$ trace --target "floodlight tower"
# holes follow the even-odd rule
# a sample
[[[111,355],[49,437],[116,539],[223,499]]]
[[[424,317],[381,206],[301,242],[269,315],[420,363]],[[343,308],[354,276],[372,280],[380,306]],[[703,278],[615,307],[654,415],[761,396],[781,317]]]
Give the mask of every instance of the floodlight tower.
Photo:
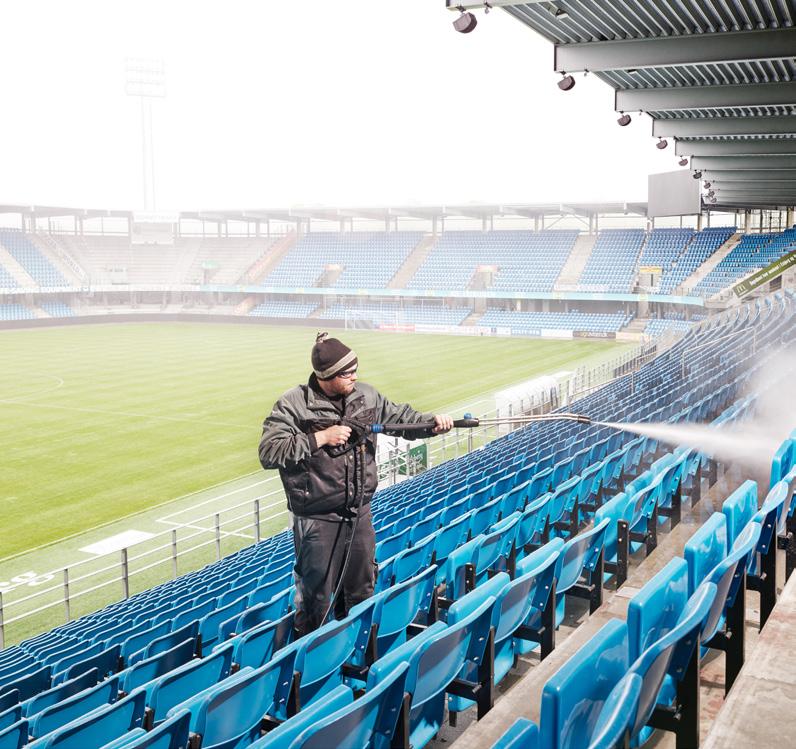
[[[155,170],[152,117],[152,99],[164,99],[166,94],[164,61],[160,59],[126,58],[125,62],[126,74],[126,82],[125,91],[128,96],[138,97],[140,101],[141,113],[143,193],[145,211],[156,211]]]

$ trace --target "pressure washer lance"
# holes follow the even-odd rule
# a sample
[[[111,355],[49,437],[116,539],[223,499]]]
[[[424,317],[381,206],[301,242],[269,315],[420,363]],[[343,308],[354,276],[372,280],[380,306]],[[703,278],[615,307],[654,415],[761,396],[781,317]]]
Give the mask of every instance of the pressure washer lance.
[[[566,420],[588,425],[592,424],[591,418],[584,415],[569,413],[553,413],[534,415],[523,415],[503,417],[477,418],[466,412],[462,419],[453,420],[453,428],[473,428],[512,424],[524,424],[537,422]],[[369,432],[374,433],[428,431],[436,426],[435,422],[423,422],[412,424],[403,424],[395,423],[375,424],[369,425]]]

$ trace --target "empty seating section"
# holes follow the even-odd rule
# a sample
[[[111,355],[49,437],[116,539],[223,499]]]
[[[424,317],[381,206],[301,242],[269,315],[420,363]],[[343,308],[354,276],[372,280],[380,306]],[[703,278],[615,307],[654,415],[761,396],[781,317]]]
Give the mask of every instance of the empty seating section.
[[[6,269],[0,264],[0,288],[16,288],[18,285],[16,281]]]
[[[647,324],[644,331],[646,335],[657,338],[669,333],[680,334],[685,334],[693,323],[684,320],[666,319],[651,319]]]
[[[669,270],[665,271],[659,283],[659,294],[670,294],[691,275],[723,244],[737,231],[736,227],[725,227],[707,228],[695,234],[683,253],[677,259],[675,263]]]
[[[690,229],[661,228],[651,230],[639,259],[639,265],[643,267],[660,267],[664,273],[672,267],[696,233]]]
[[[266,317],[271,318],[289,318],[298,319],[308,317],[318,306],[318,302],[300,302],[285,300],[274,300],[261,303],[254,307],[249,313],[250,316]]]
[[[273,270],[262,281],[262,285],[288,287],[335,286],[341,288],[384,288],[413,249],[424,236],[421,232],[353,232],[349,233],[317,232],[304,235]],[[324,279],[328,266],[339,266],[339,275],[334,279],[336,271],[332,271],[327,283]]]
[[[596,242],[578,283],[578,290],[602,292],[629,293],[634,283],[639,255],[646,238],[645,232],[640,229],[611,229],[601,231]]]
[[[632,320],[633,316],[622,312],[610,313],[552,312],[518,312],[489,307],[479,321],[479,325],[487,327],[509,327],[514,335],[541,335],[541,330],[573,330],[603,332],[617,332]]]
[[[423,289],[466,289],[480,266],[494,267],[497,271],[492,277],[492,289],[504,291],[552,291],[556,280],[568,258],[579,232],[575,230],[545,231],[506,230],[483,232],[461,231],[448,231],[441,234],[429,255],[408,284],[408,288]]]
[[[63,317],[73,317],[75,314],[74,310],[68,305],[66,303],[58,301],[41,301],[39,305],[49,316],[58,318]]]
[[[35,314],[29,308],[24,305],[16,303],[0,303],[0,320],[9,321],[31,319],[35,318]]]
[[[9,229],[0,229],[0,243],[40,287],[69,286],[68,282],[64,277],[30,240],[22,231]]]
[[[601,606],[603,578],[626,573],[627,551],[644,543],[649,552],[663,518],[677,523],[682,501],[699,501],[702,473],[713,465],[693,449],[669,450],[655,440],[609,429],[596,421],[685,421],[727,423],[754,412],[756,396],[743,392],[744,383],[769,364],[765,353],[784,341],[796,341],[796,296],[789,292],[767,297],[695,330],[636,373],[619,378],[573,404],[596,423],[543,422],[509,433],[472,452],[377,493],[372,502],[379,568],[377,592],[342,619],[294,641],[292,595],[293,539],[288,530],[211,564],[0,652],[0,704],[17,734],[36,737],[32,747],[147,746],[151,724],[166,737],[154,746],[185,746],[186,730],[202,748],[348,745],[342,735],[358,746],[425,746],[439,730],[447,707],[451,716],[473,704],[482,718],[495,700],[495,688],[520,654],[536,648],[544,658],[553,650],[565,596],[586,597],[592,612]],[[796,473],[790,441],[777,452],[775,484],[759,512],[751,490],[737,491],[686,546],[685,560],[673,560],[631,600],[627,622],[610,623],[549,682],[539,727],[523,723],[511,730],[532,747],[538,735],[553,737],[545,746],[613,746],[628,735],[643,738],[653,712],[667,708],[680,681],[689,690],[705,648],[725,648],[729,674],[737,665],[736,622],[743,622],[736,571],[748,569],[749,589],[761,590],[761,615],[770,611],[777,538],[793,526],[789,505]],[[678,742],[690,747],[694,705],[679,704]],[[755,332],[757,349],[724,345],[727,333]],[[582,737],[579,744],[557,743],[566,729]],[[562,724],[574,704],[582,705],[569,729]],[[632,531],[620,541],[619,520]]]
[[[796,250],[796,229],[788,229],[781,233],[763,234],[746,234],[736,246],[718,264],[712,271],[695,286],[694,293],[707,297],[711,296],[751,273],[764,267],[785,255]]]
[[[440,304],[422,304],[401,306],[398,302],[386,302],[381,304],[356,306],[337,303],[329,306],[318,316],[323,319],[337,319],[364,320],[376,325],[425,324],[460,325],[471,313],[473,309],[466,307],[446,307]]]

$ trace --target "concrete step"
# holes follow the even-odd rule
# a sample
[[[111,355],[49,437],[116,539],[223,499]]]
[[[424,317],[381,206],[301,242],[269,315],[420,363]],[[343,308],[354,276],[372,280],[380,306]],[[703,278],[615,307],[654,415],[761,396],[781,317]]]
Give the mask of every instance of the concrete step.
[[[67,250],[48,234],[44,233],[36,233],[27,235],[33,244],[37,246],[42,253],[59,271],[69,281],[71,285],[80,286],[87,282],[88,274],[74,256],[70,254]]]
[[[461,324],[464,326],[474,326],[478,324],[484,313],[484,312],[473,311]]]
[[[436,243],[437,237],[431,234],[426,234],[408,256],[387,285],[387,288],[405,288],[406,284],[413,278],[418,269],[426,259]]]
[[[291,231],[271,244],[265,251],[250,267],[243,276],[241,280],[244,283],[257,283],[266,277],[295,245],[298,240],[298,237],[295,231]]]
[[[4,267],[7,272],[14,278],[18,286],[25,288],[29,288],[39,286],[36,282],[2,245],[0,248],[0,266]]]
[[[570,290],[566,287],[572,287],[576,286],[582,274],[586,264],[592,252],[597,236],[586,233],[580,235],[575,242],[571,252],[559,275],[554,286],[554,290]]]

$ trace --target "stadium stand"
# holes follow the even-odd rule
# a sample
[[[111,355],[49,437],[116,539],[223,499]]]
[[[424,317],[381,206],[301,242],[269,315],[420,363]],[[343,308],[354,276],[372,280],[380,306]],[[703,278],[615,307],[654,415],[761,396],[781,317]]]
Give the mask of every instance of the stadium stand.
[[[646,238],[645,232],[640,229],[609,229],[600,232],[591,255],[579,280],[578,286],[579,290],[626,293],[631,291],[635,278],[638,258]]]
[[[8,289],[17,287],[17,282],[1,264],[0,267],[0,288],[8,288]]]
[[[472,309],[468,307],[446,307],[440,304],[407,305],[403,306],[396,302],[386,302],[376,305],[349,306],[339,303],[330,305],[318,316],[323,319],[348,319],[365,320],[375,325],[386,324],[390,325],[399,324],[422,324],[459,325],[471,314]]]
[[[639,267],[657,267],[661,269],[661,276],[665,275],[676,265],[696,233],[689,229],[654,229],[649,234],[639,260]],[[660,286],[660,281],[651,291],[657,291]]]
[[[75,314],[74,310],[68,305],[66,303],[58,301],[43,301],[38,305],[51,317],[73,317]]]
[[[318,306],[317,302],[311,302],[307,303],[285,300],[279,301],[270,301],[261,303],[256,306],[248,313],[250,316],[276,318],[289,318],[298,319],[308,317]]]
[[[69,282],[64,277],[30,240],[26,234],[20,231],[11,229],[0,229],[0,242],[38,285],[42,287],[63,286],[68,286]]]
[[[540,335],[542,330],[577,330],[601,332],[616,332],[631,322],[633,315],[618,312],[614,313],[552,312],[518,312],[489,307],[479,321],[479,325],[490,327],[508,327],[515,335]]]
[[[4,304],[0,304],[0,320],[17,320],[34,319],[35,317],[34,313],[26,306],[18,303],[6,303]]]
[[[711,297],[747,275],[764,267],[790,252],[796,251],[796,229],[788,229],[781,233],[745,234],[739,244],[703,279],[693,289],[693,293],[706,297]]]
[[[653,319],[648,322],[644,330],[645,334],[655,338],[660,337],[668,333],[683,334],[687,332],[692,323],[684,320],[670,319],[660,318],[662,319]]]
[[[707,228],[695,234],[693,238],[671,268],[663,274],[659,284],[659,291],[663,294],[670,294],[691,275],[720,247],[736,233],[737,227],[727,227]]]
[[[618,574],[622,555],[617,535],[615,563],[608,547],[610,530],[622,521],[631,532],[625,542],[653,548],[660,523],[678,521],[682,502],[699,502],[703,475],[716,480],[716,462],[688,448],[670,451],[655,440],[593,424],[546,422],[513,431],[476,451],[376,493],[373,504],[380,578],[375,596],[354,608],[347,617],[291,643],[292,536],[288,530],[212,564],[0,651],[0,696],[10,721],[4,732],[22,743],[35,730],[32,747],[145,746],[149,728],[184,738],[186,720],[196,746],[301,746],[356,730],[358,745],[426,746],[441,727],[447,709],[452,716],[474,702],[480,718],[490,712],[498,684],[518,654],[535,647],[549,655],[565,597],[585,597],[593,613],[602,606],[604,574]],[[699,682],[700,645],[720,647],[728,638],[720,622],[737,623],[735,569],[749,569],[747,587],[761,594],[761,617],[768,617],[776,597],[777,540],[790,522],[796,457],[790,443],[778,452],[775,483],[759,511],[750,490],[728,498],[724,510],[696,532],[683,560],[673,561],[632,599],[627,624],[616,623],[568,663],[551,688],[562,705],[581,703],[584,736],[644,737],[653,712],[674,707],[678,740],[692,741],[697,705],[685,698]],[[796,297],[789,291],[752,303],[697,329],[632,375],[625,375],[578,401],[575,408],[596,420],[732,422],[754,413],[756,397],[741,390],[755,372],[767,367],[767,353],[796,338]],[[566,730],[555,709],[543,715],[539,730],[556,738]],[[620,507],[603,500],[624,494],[628,501]],[[537,730],[521,724],[517,730],[529,739]],[[80,719],[62,724],[83,705]],[[133,688],[126,696],[117,691],[119,683]],[[735,335],[738,345],[727,347],[726,335]],[[746,348],[753,331],[759,346]],[[579,678],[588,669],[600,679]]]
[[[293,248],[261,282],[265,286],[310,287],[318,285],[338,286],[342,288],[384,288],[414,247],[419,243],[423,236],[421,232],[354,232],[350,233],[316,232],[303,235]],[[339,276],[321,284],[328,266],[340,266]],[[379,263],[371,262],[378,257]]]
[[[426,260],[407,285],[408,288],[423,289],[468,288],[479,266],[495,267],[491,288],[498,290],[533,291],[551,291],[573,247],[579,232],[570,230],[554,230],[537,232],[518,230],[504,230],[487,232],[449,231],[442,233]]]

